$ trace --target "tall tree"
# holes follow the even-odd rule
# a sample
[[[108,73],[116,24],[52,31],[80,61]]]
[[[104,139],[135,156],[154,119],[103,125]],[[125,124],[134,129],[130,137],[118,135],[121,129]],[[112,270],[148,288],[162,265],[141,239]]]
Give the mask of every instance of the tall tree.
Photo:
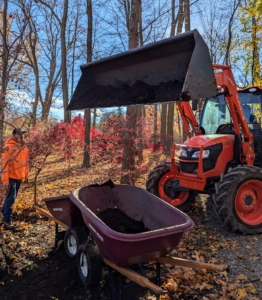
[[[137,110],[137,106],[128,106],[126,113],[126,126],[124,132],[124,148],[123,153],[122,168],[123,174],[121,178],[121,183],[126,184],[130,184],[135,185],[135,178],[134,174],[135,168],[135,146],[136,130]],[[139,20],[141,0],[131,0],[131,2],[127,1],[128,7],[132,8],[130,9],[131,14],[128,16],[127,21],[129,32],[129,47],[130,49],[138,47],[139,33]]]
[[[90,144],[90,140],[91,110],[89,109],[85,109],[85,129],[84,148],[83,167],[90,167],[90,157],[89,152]],[[87,37],[87,61],[90,62],[92,61],[92,44],[93,24],[93,17],[92,4],[92,0],[86,0],[86,11],[88,20]]]
[[[26,18],[22,19],[20,13],[14,5],[12,8],[13,12],[9,11],[8,5],[10,1],[4,0],[3,3],[3,7],[1,6],[2,23],[0,26],[0,39],[1,43],[0,58],[1,62],[0,69],[1,82],[0,91],[0,144],[2,147],[3,139],[3,134],[5,114],[5,110],[7,99],[8,86],[10,85],[10,80],[15,78],[15,82],[21,81],[24,79],[19,77],[19,72],[21,72],[22,66],[19,62],[20,58],[24,55],[24,50],[22,46],[25,38],[25,34],[28,23],[28,19]],[[28,9],[30,10],[30,1],[27,4]]]
[[[48,3],[42,0],[38,0],[41,4],[45,6],[49,9],[51,13],[56,19],[60,27],[60,31],[61,53],[61,65],[62,87],[63,100],[64,114],[64,120],[65,122],[69,122],[71,120],[70,116],[70,112],[66,110],[66,109],[68,105],[68,86],[67,65],[67,50],[68,52],[67,45],[68,47],[66,40],[66,32],[68,16],[68,10],[69,0],[63,0],[62,5],[63,9],[62,18],[61,18],[57,15],[56,10],[58,5],[55,0],[54,3]]]

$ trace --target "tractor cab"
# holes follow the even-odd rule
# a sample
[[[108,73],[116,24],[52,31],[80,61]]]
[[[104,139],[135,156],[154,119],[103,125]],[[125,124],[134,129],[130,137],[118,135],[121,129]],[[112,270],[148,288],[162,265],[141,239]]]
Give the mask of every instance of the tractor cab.
[[[262,89],[257,87],[253,87],[251,88],[245,89],[238,92],[245,116],[250,130],[253,135],[254,140],[255,160],[254,165],[261,166],[262,164],[262,115]],[[220,94],[216,97],[208,98],[205,101],[202,112],[200,121],[200,125],[204,128],[206,134],[230,134],[230,133],[234,134],[234,129],[232,125],[232,121],[229,109],[224,98],[224,94]]]

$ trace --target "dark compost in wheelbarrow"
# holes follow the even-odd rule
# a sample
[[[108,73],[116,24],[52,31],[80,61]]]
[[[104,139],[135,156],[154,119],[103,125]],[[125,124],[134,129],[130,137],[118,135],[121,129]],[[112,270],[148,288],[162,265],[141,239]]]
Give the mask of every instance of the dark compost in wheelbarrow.
[[[133,234],[145,232],[149,231],[149,229],[145,227],[144,223],[141,221],[137,221],[133,219],[128,216],[123,212],[120,210],[116,208],[109,208],[97,214],[97,216],[109,227],[114,230],[118,232],[125,233]]]

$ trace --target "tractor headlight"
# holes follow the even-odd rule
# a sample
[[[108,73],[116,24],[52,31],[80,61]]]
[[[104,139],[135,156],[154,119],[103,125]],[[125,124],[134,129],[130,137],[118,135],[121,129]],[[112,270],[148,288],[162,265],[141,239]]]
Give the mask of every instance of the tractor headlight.
[[[180,150],[180,154],[179,155],[183,157],[187,157],[187,151],[186,150],[181,148]]]
[[[210,153],[210,150],[203,150],[202,154],[203,158],[208,158]],[[191,158],[199,158],[200,154],[200,151],[196,151],[192,154]]]

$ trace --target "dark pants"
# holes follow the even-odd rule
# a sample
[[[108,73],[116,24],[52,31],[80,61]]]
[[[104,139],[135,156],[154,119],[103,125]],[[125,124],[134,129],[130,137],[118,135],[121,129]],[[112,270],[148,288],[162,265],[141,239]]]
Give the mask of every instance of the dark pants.
[[[12,220],[12,207],[14,203],[17,196],[18,191],[21,183],[21,180],[9,179],[10,190],[5,199],[5,200],[2,211],[4,218],[4,222],[11,222]]]

